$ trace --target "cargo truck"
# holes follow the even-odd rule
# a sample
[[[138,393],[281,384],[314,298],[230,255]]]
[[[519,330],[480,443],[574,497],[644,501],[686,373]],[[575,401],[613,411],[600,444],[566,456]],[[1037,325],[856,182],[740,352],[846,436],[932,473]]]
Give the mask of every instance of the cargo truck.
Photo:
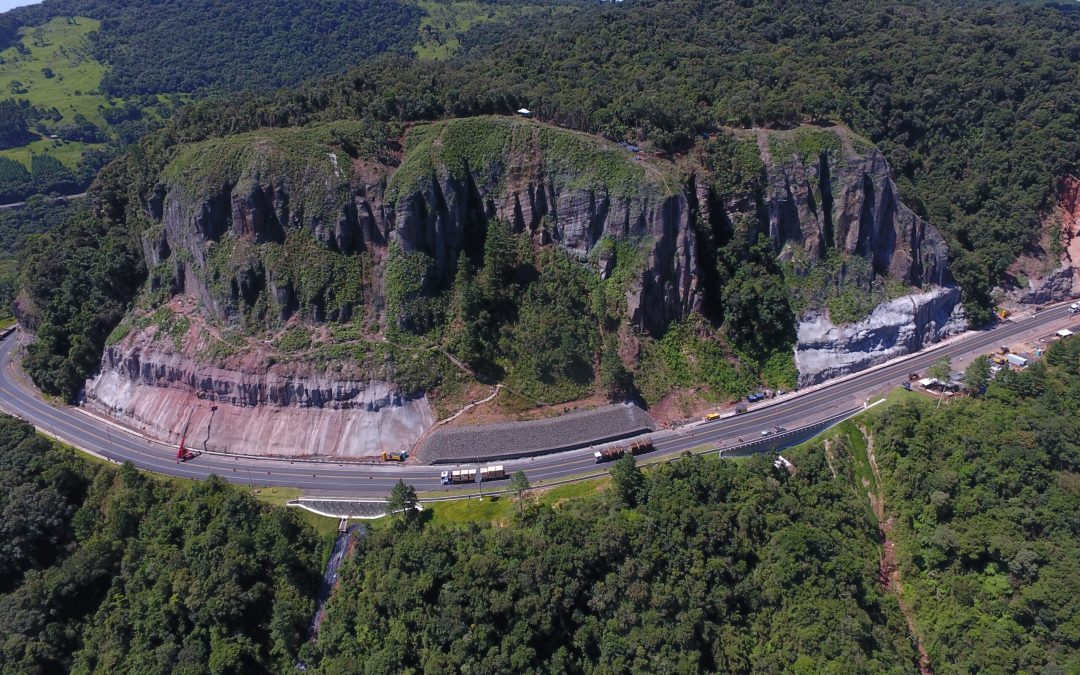
[[[479,473],[481,481],[485,482],[491,480],[495,480],[505,478],[506,474],[503,465],[493,465],[495,466],[483,467],[481,468]]]
[[[460,470],[443,471],[440,478],[443,485],[468,483],[472,483],[476,482],[477,473],[477,469],[462,469]]]
[[[604,449],[594,452],[594,457],[595,463],[601,463],[618,459],[624,455],[629,453],[635,456],[649,452],[654,449],[653,442],[648,440],[633,443],[628,446],[618,446]]]
[[[385,451],[381,453],[382,461],[404,462],[408,458],[408,453],[404,451],[397,451],[387,452]]]

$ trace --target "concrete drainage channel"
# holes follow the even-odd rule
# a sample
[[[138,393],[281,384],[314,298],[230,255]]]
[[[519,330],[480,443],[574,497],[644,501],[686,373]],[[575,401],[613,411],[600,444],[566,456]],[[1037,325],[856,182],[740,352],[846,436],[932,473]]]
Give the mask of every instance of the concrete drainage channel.
[[[874,403],[849,409],[830,417],[799,428],[772,434],[742,444],[719,450],[721,457],[746,457],[767,452],[775,452],[807,441],[831,427],[887,400],[880,399]],[[386,514],[386,504],[385,500],[359,499],[355,500],[345,499],[301,498],[287,502],[287,506],[302,508],[322,516],[346,520],[353,519],[368,520],[380,518]],[[542,487],[547,488],[594,479],[607,475],[608,471],[604,470],[544,483]],[[430,503],[472,499],[480,496],[478,492],[463,492],[449,496],[423,499],[420,501]],[[484,491],[487,496],[510,494],[514,491],[504,490]],[[690,453],[696,455],[719,452],[717,448],[707,448]],[[682,453],[659,459],[660,462],[676,461],[682,457]]]

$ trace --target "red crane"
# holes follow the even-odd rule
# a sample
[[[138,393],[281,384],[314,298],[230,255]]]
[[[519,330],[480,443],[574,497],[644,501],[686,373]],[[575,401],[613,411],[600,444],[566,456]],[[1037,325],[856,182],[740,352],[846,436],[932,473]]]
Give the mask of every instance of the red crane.
[[[189,460],[195,457],[195,454],[185,447],[186,435],[194,409],[191,409],[188,416],[176,456],[176,463]]]

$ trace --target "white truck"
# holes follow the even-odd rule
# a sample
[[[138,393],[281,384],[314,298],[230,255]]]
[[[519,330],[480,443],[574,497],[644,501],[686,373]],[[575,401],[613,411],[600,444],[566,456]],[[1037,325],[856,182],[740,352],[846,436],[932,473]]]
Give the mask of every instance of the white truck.
[[[469,483],[476,483],[479,476],[480,483],[505,478],[507,475],[503,465],[492,465],[478,469],[466,469],[442,471],[440,475],[441,484],[445,485]]]
[[[468,483],[476,483],[477,469],[462,469],[460,470],[441,471],[441,483],[444,485]]]

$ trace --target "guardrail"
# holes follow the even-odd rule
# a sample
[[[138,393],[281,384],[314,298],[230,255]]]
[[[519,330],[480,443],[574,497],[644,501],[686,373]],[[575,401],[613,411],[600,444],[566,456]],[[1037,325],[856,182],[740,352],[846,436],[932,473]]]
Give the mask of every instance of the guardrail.
[[[677,461],[688,455],[701,455],[719,452],[721,457],[745,457],[778,450],[805,442],[828,428],[884,402],[884,398],[868,405],[854,407],[813,423],[727,448],[710,447],[696,452],[688,451],[668,456],[661,456],[656,463],[672,462]],[[531,486],[535,488],[546,488],[590,480],[608,475],[609,470],[598,471],[558,480],[547,481]],[[421,503],[443,502],[470,499],[481,496],[479,492],[470,491],[441,497],[422,498]],[[498,496],[515,493],[509,489],[485,490],[483,496]],[[357,502],[372,501],[357,499]]]

